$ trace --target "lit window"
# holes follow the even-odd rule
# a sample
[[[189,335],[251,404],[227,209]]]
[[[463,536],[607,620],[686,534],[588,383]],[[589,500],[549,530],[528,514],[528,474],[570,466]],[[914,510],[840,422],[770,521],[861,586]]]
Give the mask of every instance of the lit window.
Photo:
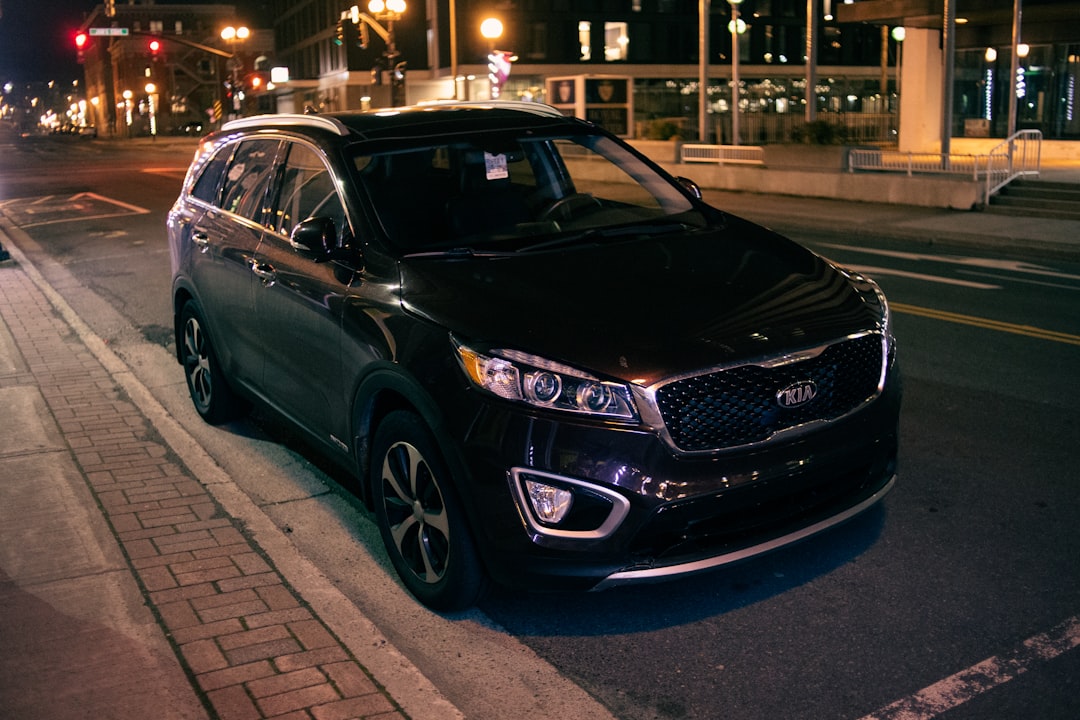
[[[628,24],[625,22],[605,22],[605,36],[604,57],[605,61],[622,61],[627,59],[628,55]]]
[[[592,59],[591,48],[591,22],[587,21],[579,21],[578,27],[580,50],[580,60],[587,61]]]

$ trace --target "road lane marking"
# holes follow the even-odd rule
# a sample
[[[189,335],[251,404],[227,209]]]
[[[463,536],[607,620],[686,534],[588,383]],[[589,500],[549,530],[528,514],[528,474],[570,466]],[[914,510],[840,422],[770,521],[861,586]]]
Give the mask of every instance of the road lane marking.
[[[73,196],[73,200],[79,199],[86,197],[127,209],[136,214],[148,214],[152,211],[148,209],[94,193],[95,192],[84,192]]]
[[[69,222],[73,222],[126,216],[134,214],[149,214],[151,210],[92,192],[82,192],[66,197],[52,195],[30,199],[13,199],[0,206],[19,227],[26,228]],[[107,208],[117,208],[119,211],[111,211]]]
[[[970,266],[1014,272],[1041,275],[1071,280],[1080,280],[1080,275],[1064,273],[1045,266],[1022,261],[948,255],[938,255],[897,251],[829,243],[819,243],[820,246],[846,250],[855,252],[916,261],[926,261],[957,265]]]
[[[961,269],[956,271],[959,274],[991,278],[1008,282],[1020,283],[1065,290],[1080,291],[1080,285],[1070,285],[1017,277],[1008,277],[993,273]],[[1059,276],[1069,278],[1076,277],[1067,275],[1048,273],[1043,273],[1043,275],[1052,276]]]
[[[885,275],[909,278],[982,290],[1000,290],[1002,286],[978,282],[919,273],[890,268],[842,263],[842,267],[873,277]]]
[[[984,318],[900,303],[890,303],[889,307],[895,312],[903,313],[950,322],[962,324],[1062,343],[1080,346],[1080,336],[1061,332]]]
[[[968,668],[865,716],[859,720],[930,720],[1016,678],[1031,669],[1080,646],[1080,617],[1074,616],[1048,631],[1029,638],[1009,652],[988,658]]]

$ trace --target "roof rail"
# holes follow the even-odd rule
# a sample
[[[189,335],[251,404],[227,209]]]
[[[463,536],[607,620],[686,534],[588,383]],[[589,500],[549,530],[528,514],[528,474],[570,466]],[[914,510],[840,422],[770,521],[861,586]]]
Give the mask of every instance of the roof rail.
[[[248,128],[255,128],[271,126],[303,126],[323,129],[340,136],[348,135],[350,131],[340,120],[331,117],[309,114],[278,113],[276,114],[264,114],[246,117],[228,121],[222,127],[223,131]]]
[[[504,108],[517,110],[550,117],[566,117],[557,109],[544,103],[513,100],[491,100],[487,101],[479,100],[470,101],[458,100],[437,100],[419,103],[420,107],[465,107],[488,108]]]

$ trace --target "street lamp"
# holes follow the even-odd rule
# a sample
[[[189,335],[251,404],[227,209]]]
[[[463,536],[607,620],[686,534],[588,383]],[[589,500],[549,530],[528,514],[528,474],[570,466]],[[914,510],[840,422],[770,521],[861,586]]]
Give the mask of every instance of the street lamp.
[[[501,37],[504,29],[503,24],[498,18],[490,17],[482,21],[480,27],[481,35],[490,42],[491,47],[494,47],[494,41]]]
[[[906,38],[906,29],[902,26],[896,26],[891,30],[891,35],[896,43],[897,50],[896,71],[897,116],[897,140],[899,144],[899,140],[901,117],[900,103],[902,96],[902,55],[903,43]]]
[[[744,22],[740,31],[740,23],[738,7],[742,0],[728,0],[732,13],[732,19],[729,25],[732,41],[732,145],[739,145],[740,132],[739,127],[739,97],[740,93],[739,66],[739,33],[746,29]]]
[[[482,21],[480,28],[481,35],[488,41],[488,72],[491,99],[498,99],[501,93],[501,88],[508,78],[511,70],[511,63],[518,59],[511,52],[496,49],[495,42],[502,36],[504,28],[503,24],[498,18],[490,17]]]
[[[698,0],[699,22],[699,63],[698,90],[699,94],[698,115],[698,134],[700,143],[706,143],[708,139],[707,118],[707,111],[708,99],[707,95],[709,50],[709,24],[710,0]]]
[[[391,74],[391,105],[396,106],[403,105],[405,100],[403,96],[405,77],[405,62],[397,62],[398,53],[395,42],[394,23],[400,20],[406,9],[406,0],[370,0],[368,4],[368,10],[376,19],[386,23],[386,40],[385,63]]]
[[[230,50],[230,56],[228,60],[228,66],[230,70],[230,86],[232,94],[232,106],[234,115],[239,115],[242,107],[243,93],[240,84],[240,74],[243,64],[237,55],[236,44],[245,41],[250,35],[250,30],[245,26],[227,26],[220,33],[221,38],[228,43]]]

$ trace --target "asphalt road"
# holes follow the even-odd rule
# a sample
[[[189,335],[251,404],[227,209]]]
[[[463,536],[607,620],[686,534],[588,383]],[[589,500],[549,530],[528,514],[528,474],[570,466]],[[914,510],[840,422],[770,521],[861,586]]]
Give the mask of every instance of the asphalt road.
[[[167,364],[169,270],[163,223],[193,146],[143,145],[136,151],[108,142],[61,143],[44,141],[3,149],[0,161],[0,208],[35,240],[30,255],[94,331],[114,346],[166,405],[290,536],[469,717],[551,717],[560,677],[582,687],[620,719],[840,719],[909,717],[1073,719],[1080,715],[1080,495],[1077,491],[1080,419],[1075,393],[1080,371],[1080,264],[915,254],[896,242],[861,239],[859,247],[816,235],[795,237],[838,261],[861,269],[881,281],[893,305],[905,382],[899,485],[880,507],[841,528],[785,551],[711,574],[672,583],[581,595],[524,595],[496,590],[476,612],[444,619],[417,608],[396,586],[369,520],[340,487],[287,431],[261,415],[222,431],[202,428],[185,404],[180,370]]]

